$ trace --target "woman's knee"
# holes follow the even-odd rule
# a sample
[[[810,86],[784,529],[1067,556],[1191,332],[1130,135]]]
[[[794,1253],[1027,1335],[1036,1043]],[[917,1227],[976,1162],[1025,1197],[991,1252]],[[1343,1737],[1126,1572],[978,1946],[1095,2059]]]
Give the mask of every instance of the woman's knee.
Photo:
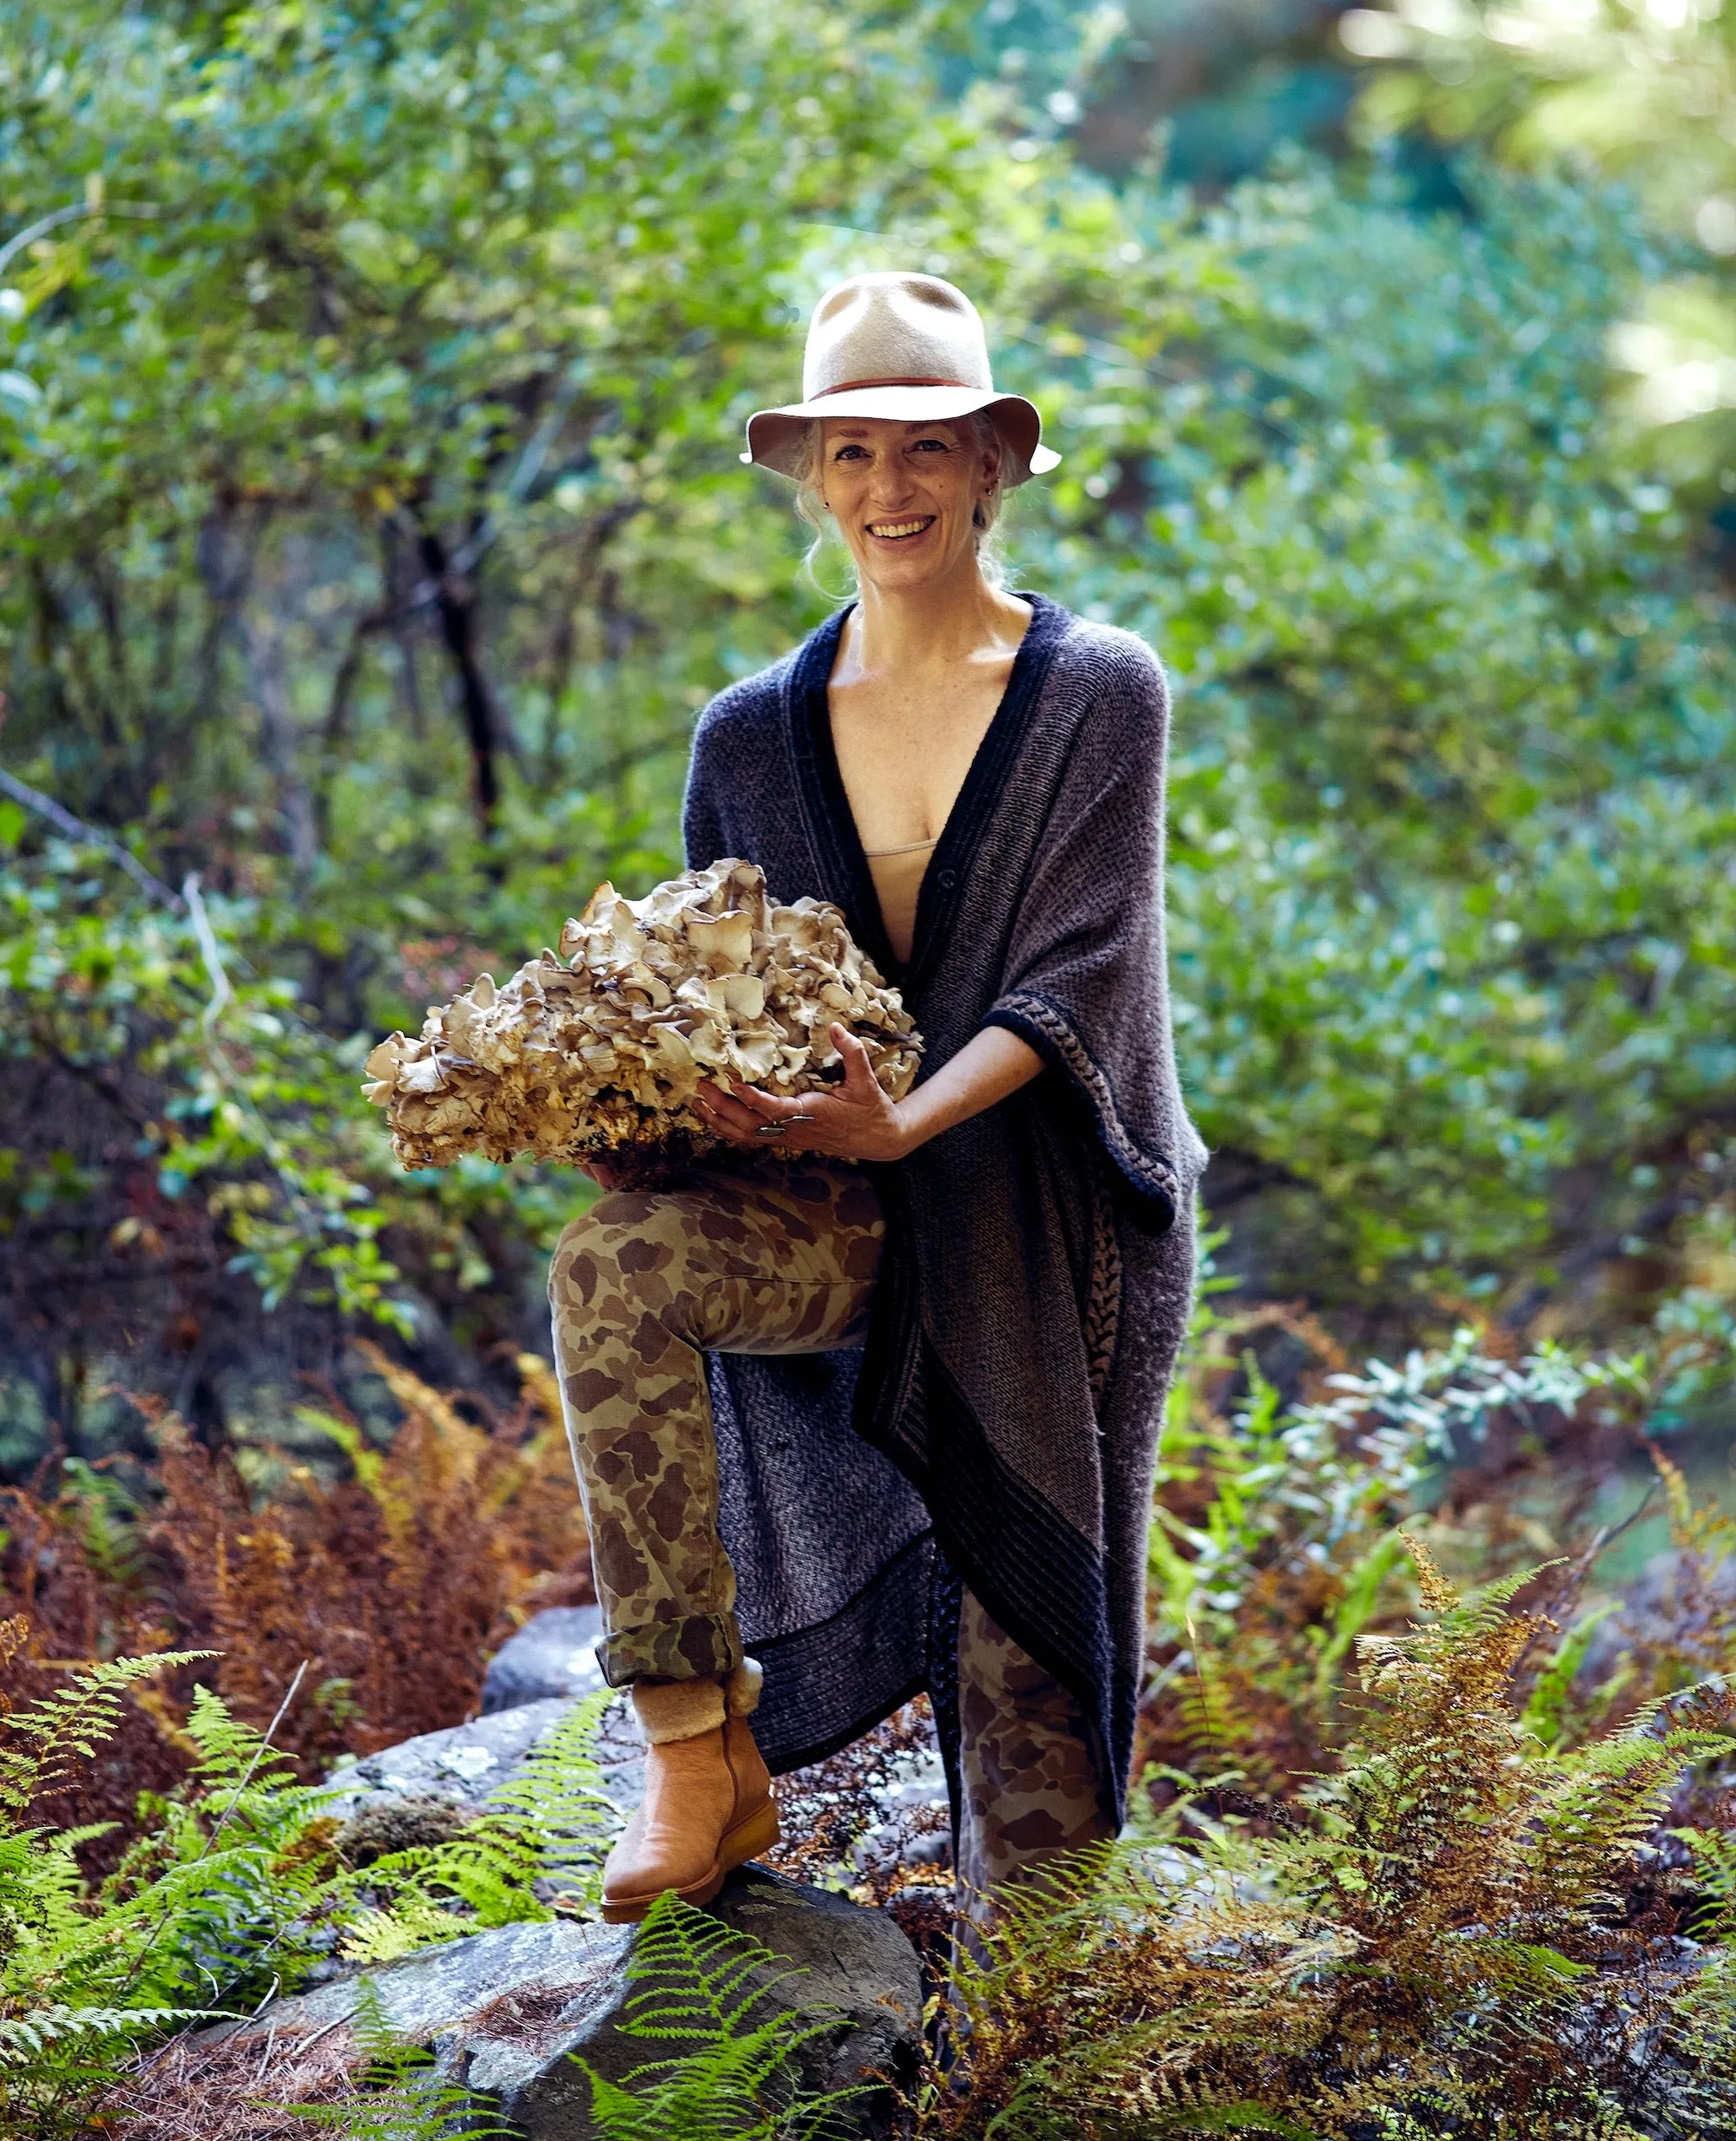
[[[556,1309],[588,1310],[608,1299],[651,1293],[667,1296],[673,1277],[693,1262],[694,1234],[692,1218],[679,1199],[647,1191],[617,1191],[606,1193],[562,1230],[551,1258],[548,1292]]]

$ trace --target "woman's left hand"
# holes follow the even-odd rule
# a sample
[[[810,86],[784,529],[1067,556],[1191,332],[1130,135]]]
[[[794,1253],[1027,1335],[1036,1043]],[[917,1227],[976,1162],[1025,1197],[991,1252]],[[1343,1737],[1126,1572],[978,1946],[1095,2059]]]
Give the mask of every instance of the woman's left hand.
[[[700,1086],[693,1105],[710,1132],[727,1142],[741,1146],[805,1149],[852,1160],[884,1162],[902,1159],[912,1145],[898,1104],[891,1099],[875,1080],[865,1048],[846,1028],[833,1023],[829,1033],[843,1061],[844,1076],[840,1084],[786,1100],[738,1080],[727,1089],[712,1081]]]

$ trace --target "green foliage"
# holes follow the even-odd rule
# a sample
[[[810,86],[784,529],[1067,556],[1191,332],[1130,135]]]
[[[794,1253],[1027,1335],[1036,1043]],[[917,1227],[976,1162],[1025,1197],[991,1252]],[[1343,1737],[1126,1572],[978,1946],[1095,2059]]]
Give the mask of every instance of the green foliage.
[[[207,1690],[197,1690],[186,1729],[200,1758],[184,1790],[148,1805],[145,1831],[100,1889],[85,1879],[76,1855],[94,1832],[27,1825],[30,1801],[65,1779],[73,1763],[92,1761],[117,1724],[125,1690],[182,1657],[127,1659],[79,1675],[71,1686],[0,1723],[18,1748],[0,1750],[0,2095],[9,2131],[45,2137],[77,2131],[138,2044],[201,2014],[244,2013],[295,1980],[336,1939],[356,1960],[381,1961],[480,1928],[595,1908],[601,1859],[615,1819],[602,1796],[593,1750],[603,1697],[576,1706],[525,1765],[455,1837],[351,1868],[335,1852],[331,1788],[296,1784],[290,1765]],[[409,2085],[403,2061],[386,2079],[391,2090]],[[549,1882],[545,1904],[532,1884]]]
[[[390,1155],[352,1107],[356,1050],[318,1033],[300,1012],[292,981],[247,976],[236,939],[248,912],[201,900],[197,921],[141,903],[111,906],[95,893],[90,850],[57,844],[36,864],[0,869],[7,979],[0,1048],[18,1061],[57,1066],[74,1088],[101,1097],[120,1080],[142,1074],[163,1088],[159,1118],[144,1122],[129,1159],[152,1162],[159,1190],[170,1199],[202,1187],[233,1245],[232,1268],[249,1274],[270,1309],[294,1292],[408,1330],[407,1310],[389,1291],[398,1272],[379,1252],[376,1236],[391,1215]],[[16,1222],[56,1205],[69,1218],[90,1185],[69,1170],[58,1181],[37,1174],[12,1176],[1,1191]],[[237,987],[220,962],[224,945],[244,977]],[[85,1253],[100,1258],[102,1244],[92,1240]]]
[[[1066,461],[1012,516],[1021,577],[1152,637],[1179,682],[1171,877],[1178,1028],[1187,1086],[1219,1161],[1213,1193],[1268,1290],[1391,1310],[1439,1335],[1443,1290],[1518,1310],[1559,1288],[1570,1245],[1594,1272],[1632,1239],[1671,1254],[1732,1079],[1732,703],[1726,595],[1694,516],[1619,403],[1608,339],[1673,266],[1631,202],[1581,182],[1460,168],[1461,214],[1421,214],[1391,175],[1290,169],[1207,207],[1141,180],[1111,191],[1029,131],[1006,138],[1010,89],[938,101],[929,61],[981,39],[954,11],[635,8],[560,0],[502,23],[455,0],[116,17],[82,1],[0,29],[0,73],[19,88],[0,127],[0,210],[16,228],[65,210],[15,257],[0,358],[38,393],[0,425],[0,648],[13,761],[178,881],[198,869],[232,994],[217,987],[194,921],[147,910],[112,863],[16,808],[0,1031],[17,1075],[53,1079],[50,1125],[29,1116],[0,1188],[65,1272],[67,1310],[32,1344],[127,1343],[82,1275],[110,1257],[174,1295],[165,1245],[179,1229],[274,1310],[476,1336],[527,1314],[536,1263],[577,1201],[570,1177],[480,1166],[402,1183],[350,1092],[365,1043],[477,970],[532,954],[605,871],[637,884],[668,869],[687,724],[709,691],[775,654],[810,618],[782,495],[732,460],[739,416],[791,377],[793,317],[835,273],[919,259],[960,277],[983,299],[1006,382],[1038,395]],[[1058,64],[1065,40],[1041,9],[1031,36]],[[1574,1317],[1617,1326],[1627,1311],[1590,1297]]]
[[[1683,519],[1609,410],[1605,339],[1654,265],[1633,212],[1561,183],[1520,184],[1466,168],[1476,220],[1419,218],[1379,181],[1364,192],[1309,174],[1240,192],[1212,225],[1226,286],[1206,292],[1181,335],[1130,303],[1095,372],[1090,427],[1054,495],[1080,533],[1042,548],[1042,581],[1147,634],[1180,671],[1171,867],[1174,976],[1185,1079],[1209,1143],[1262,1187],[1257,1244],[1268,1283],[1319,1300],[1439,1282],[1443,1267],[1489,1291],[1549,1254],[1556,1227],[1622,1231],[1658,1183],[1657,1161],[1713,1113],[1733,1074],[1727,961],[1733,687],[1713,593],[1686,568]],[[1126,213],[1158,279],[1178,235],[1160,202]],[[1610,1187],[1590,1208],[1557,1204],[1573,1170],[1592,1166]],[[1078,479],[1128,506],[1094,514]]]
[[[592,2088],[591,2116],[606,2141],[819,2141],[851,2132],[847,2108],[870,2092],[864,2087],[792,2098],[801,2049],[832,2035],[838,2025],[825,2013],[771,2005],[776,1990],[798,1976],[760,1942],[666,1894],[654,1904],[634,1945],[627,1975],[639,1987],[628,1998],[621,2033],[682,2047],[629,2073],[618,2085],[584,2064]]]
[[[1736,387],[1730,360],[1736,345],[1736,293],[1729,268],[1736,236],[1736,35],[1717,0],[1659,5],[1649,0],[1595,0],[1568,10],[1535,0],[1502,9],[1470,4],[1442,12],[1401,4],[1391,16],[1361,10],[1346,39],[1369,56],[1402,63],[1378,74],[1364,91],[1364,119],[1379,131],[1423,123],[1450,141],[1478,137],[1524,165],[1588,159],[1628,179],[1663,227],[1695,242],[1678,257],[1676,275],[1648,293],[1641,316],[1623,324],[1614,340],[1617,358],[1637,376],[1635,402],[1644,420],[1674,429],[1669,456],[1690,476],[1716,476],[1724,489]]]
[[[164,1922],[148,1900],[92,1914],[76,1851],[93,1838],[90,1829],[50,1829],[27,1820],[32,1801],[63,1784],[115,1731],[128,1690],[155,1673],[189,1661],[187,1655],[170,1655],[103,1665],[21,1712],[0,1718],[0,1731],[12,1744],[0,1745],[0,2105],[21,2131],[49,2135],[75,2130],[85,2100],[105,2084],[115,2057],[141,2038],[199,2015],[204,2003],[186,1999],[177,1967],[163,1968],[156,1941]]]
[[[480,580],[500,584],[535,701],[563,693],[589,650],[541,634],[534,612],[549,601],[595,604],[597,550],[621,522],[644,520],[629,542],[656,546],[671,485],[696,476],[694,447],[746,392],[783,325],[789,228],[848,207],[879,221],[949,143],[944,126],[912,162],[883,153],[911,130],[923,10],[891,32],[832,10],[733,3],[705,11],[565,0],[500,22],[469,0],[396,0],[388,9],[238,7],[203,30],[80,5],[12,17],[0,56],[14,95],[0,151],[0,192],[21,220],[71,200],[74,212],[21,259],[11,355],[41,391],[0,467],[12,535],[3,592],[16,652],[14,720],[56,725],[56,756],[86,797],[110,791],[125,814],[187,829],[204,803],[285,817],[292,870],[306,877],[326,844],[351,896],[394,907],[440,861],[475,870],[458,806],[435,798],[381,844],[376,798],[429,759],[420,691],[404,669],[405,635],[426,619],[444,631],[466,713],[441,754],[474,774],[484,826],[505,809],[503,764],[516,755],[532,797],[567,771],[560,719],[536,745],[516,736],[467,650]],[[314,712],[285,660],[321,671],[319,765],[253,765],[228,702],[239,684],[273,734]],[[575,839],[621,851],[619,821],[585,831],[582,797],[557,798],[542,864],[569,897]],[[89,668],[78,626],[108,611],[127,652]],[[706,607],[731,578],[696,558],[678,577]],[[367,729],[391,761],[356,754],[347,725],[381,687]],[[471,929],[482,873],[449,890]],[[195,782],[161,786],[166,753],[181,757]],[[666,751],[681,744],[665,714],[643,722]],[[675,647],[668,682],[679,685],[698,649]]]

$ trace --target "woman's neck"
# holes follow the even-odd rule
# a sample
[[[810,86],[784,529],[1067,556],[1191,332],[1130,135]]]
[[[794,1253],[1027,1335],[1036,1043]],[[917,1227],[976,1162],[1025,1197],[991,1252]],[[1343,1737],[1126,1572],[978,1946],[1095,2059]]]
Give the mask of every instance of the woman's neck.
[[[963,562],[963,570],[942,580],[908,588],[881,588],[865,578],[846,627],[841,665],[862,676],[938,670],[977,658],[990,647],[1016,647],[1029,620],[1031,606],[992,587],[984,577],[974,553]]]

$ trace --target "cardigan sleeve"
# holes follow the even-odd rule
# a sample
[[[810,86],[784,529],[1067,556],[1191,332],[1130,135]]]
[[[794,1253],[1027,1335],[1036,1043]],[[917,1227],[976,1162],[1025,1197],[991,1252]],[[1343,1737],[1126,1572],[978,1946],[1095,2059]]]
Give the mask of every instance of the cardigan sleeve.
[[[720,808],[710,719],[702,717],[693,740],[682,811],[682,831],[686,864],[690,869],[704,869],[725,854],[724,836]]]
[[[1141,641],[1120,633],[1076,734],[1020,901],[999,990],[983,1023],[1015,1032],[1042,1055],[1088,1112],[1101,1147],[1150,1222],[1167,1226],[1181,1208],[1207,1155],[1186,1113],[1171,1064],[1163,909],[1163,821],[1168,697],[1162,670]]]

